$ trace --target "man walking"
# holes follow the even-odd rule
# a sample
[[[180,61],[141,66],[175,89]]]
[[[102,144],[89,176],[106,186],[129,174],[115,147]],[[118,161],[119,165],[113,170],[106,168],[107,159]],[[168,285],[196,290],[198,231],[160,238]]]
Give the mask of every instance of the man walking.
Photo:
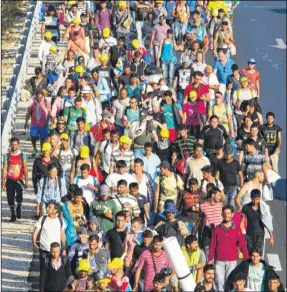
[[[208,260],[210,265],[214,259],[215,261],[215,267],[216,273],[218,280],[219,291],[224,291],[224,286],[227,279],[232,270],[236,267],[237,260],[238,246],[242,252],[245,259],[249,259],[249,255],[245,241],[240,228],[235,226],[232,219],[233,218],[234,208],[230,205],[225,205],[222,209],[223,222],[215,227],[212,237],[210,245],[209,255]]]
[[[15,207],[15,192],[17,205],[16,211],[18,219],[21,219],[21,206],[23,199],[23,187],[27,188],[28,184],[28,179],[27,158],[25,154],[19,149],[19,139],[15,137],[10,139],[10,143],[11,151],[4,155],[3,163],[2,176],[2,190],[6,189],[7,197],[7,201],[9,205],[11,212],[11,218],[9,222],[16,222]],[[25,183],[22,181],[25,176]]]

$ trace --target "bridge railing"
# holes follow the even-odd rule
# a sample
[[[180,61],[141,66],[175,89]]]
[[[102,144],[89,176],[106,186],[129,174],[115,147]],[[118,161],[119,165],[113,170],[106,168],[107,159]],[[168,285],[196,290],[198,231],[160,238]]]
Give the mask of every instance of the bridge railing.
[[[33,39],[36,34],[37,29],[39,22],[39,14],[41,10],[42,6],[42,1],[30,1],[30,8],[27,13],[27,17],[25,21],[25,26],[21,34],[19,47],[16,56],[16,62],[13,66],[13,73],[10,79],[9,85],[6,88],[6,96],[2,102],[1,119],[2,152],[2,153],[6,153],[8,149],[9,145],[9,140],[11,137],[12,130],[15,122],[17,106],[17,102],[19,102],[20,98],[21,89],[23,88],[28,69],[29,59],[32,46]]]

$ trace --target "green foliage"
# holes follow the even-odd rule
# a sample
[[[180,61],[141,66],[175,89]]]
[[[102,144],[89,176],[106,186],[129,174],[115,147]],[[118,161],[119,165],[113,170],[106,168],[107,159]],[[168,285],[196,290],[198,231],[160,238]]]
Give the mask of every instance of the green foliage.
[[[16,21],[17,17],[18,16],[22,14],[21,8],[26,1],[10,1],[2,0],[1,3],[1,21],[2,29],[1,33],[2,35],[7,32],[8,29],[13,27]]]

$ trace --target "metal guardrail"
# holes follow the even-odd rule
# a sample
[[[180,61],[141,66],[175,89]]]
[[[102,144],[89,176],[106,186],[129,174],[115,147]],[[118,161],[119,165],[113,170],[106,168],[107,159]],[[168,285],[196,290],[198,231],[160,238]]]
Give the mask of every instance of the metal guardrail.
[[[25,21],[25,28],[23,29],[17,54],[16,55],[16,62],[13,66],[13,75],[11,76],[9,85],[6,89],[6,97],[3,102],[1,113],[1,119],[2,153],[6,153],[8,149],[9,145],[9,140],[11,136],[12,129],[15,121],[15,117],[17,108],[17,102],[19,101],[20,97],[21,90],[24,84],[26,75],[27,73],[29,58],[32,46],[33,39],[36,34],[36,32],[39,22],[39,13],[41,10],[43,4],[42,1],[31,1],[30,7],[30,11],[27,12],[27,17]]]

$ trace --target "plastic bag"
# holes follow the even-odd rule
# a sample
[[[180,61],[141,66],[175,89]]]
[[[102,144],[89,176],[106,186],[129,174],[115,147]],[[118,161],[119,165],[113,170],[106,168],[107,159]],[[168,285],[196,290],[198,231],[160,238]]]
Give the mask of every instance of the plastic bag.
[[[264,185],[263,187],[262,196],[263,200],[266,201],[272,201],[273,199],[273,192],[272,187],[268,185]]]

